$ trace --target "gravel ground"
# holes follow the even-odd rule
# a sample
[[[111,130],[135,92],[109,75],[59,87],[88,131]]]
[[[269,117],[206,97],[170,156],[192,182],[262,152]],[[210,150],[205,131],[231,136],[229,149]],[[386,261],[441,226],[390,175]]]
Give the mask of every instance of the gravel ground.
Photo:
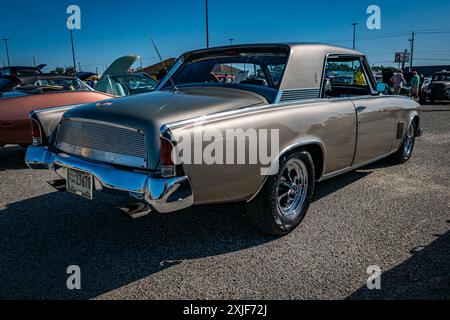
[[[302,225],[291,234],[282,238],[264,237],[256,233],[247,225],[241,205],[207,206],[197,207],[171,214],[155,214],[133,221],[115,210],[127,199],[100,193],[94,203],[69,194],[54,191],[44,182],[56,177],[49,171],[31,171],[23,164],[24,150],[16,147],[0,148],[0,298],[113,299],[369,299],[450,298],[450,106],[423,106],[422,122],[425,132],[417,142],[413,158],[406,165],[392,166],[383,161],[318,185],[315,199]],[[381,290],[366,290],[367,267],[377,265],[382,269]],[[81,290],[70,291],[66,287],[68,265],[78,265],[81,269]]]

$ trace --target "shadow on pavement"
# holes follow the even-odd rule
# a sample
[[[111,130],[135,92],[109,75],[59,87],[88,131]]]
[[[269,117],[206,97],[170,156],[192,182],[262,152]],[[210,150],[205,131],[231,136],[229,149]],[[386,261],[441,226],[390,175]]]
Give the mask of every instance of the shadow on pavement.
[[[390,270],[382,273],[381,278],[381,290],[369,290],[364,286],[346,298],[349,299],[442,299],[450,299],[450,230],[442,235],[437,235],[437,239],[433,241],[429,246],[414,248],[410,251],[412,257]]]
[[[26,150],[24,148],[16,146],[10,146],[6,147],[0,147],[0,171],[8,170],[23,169],[28,168],[24,161],[25,155]]]
[[[314,201],[319,200],[349,185],[358,181],[359,180],[364,178],[372,172],[352,171],[350,172],[331,179],[321,182],[317,184],[314,196]]]
[[[187,260],[229,253],[260,245],[276,239],[260,235],[251,229],[245,217],[243,204],[204,206],[194,207],[177,213],[167,214],[155,213],[135,221],[113,209],[125,204],[129,199],[125,197],[114,197],[101,193],[96,193],[96,201],[92,202],[70,194],[54,192],[7,205],[6,209],[0,210],[0,251],[2,255],[0,262],[0,299],[85,299],[92,298],[148,276]],[[371,173],[355,171],[317,185],[315,201],[366,176]],[[82,280],[82,290],[69,291],[66,286],[67,275],[66,271],[69,265],[76,265],[81,268]],[[11,151],[18,163],[24,163],[21,157],[24,153],[23,149]]]
[[[81,299],[92,298],[155,273],[186,260],[224,254],[264,244],[274,238],[261,236],[249,228],[240,205],[229,205],[196,207],[173,214],[153,214],[135,221],[126,216],[115,211],[114,208],[124,203],[127,199],[117,198],[112,199],[100,194],[97,202],[91,202],[69,194],[55,192],[8,205],[6,209],[0,211],[0,299]],[[69,276],[66,272],[69,265],[78,265],[81,269],[82,290],[69,291],[66,286],[66,281]]]

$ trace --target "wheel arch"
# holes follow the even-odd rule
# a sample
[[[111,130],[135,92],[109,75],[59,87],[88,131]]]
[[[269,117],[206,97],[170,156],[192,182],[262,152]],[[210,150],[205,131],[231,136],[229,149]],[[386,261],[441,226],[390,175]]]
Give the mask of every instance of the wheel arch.
[[[277,171],[279,162],[282,158],[290,156],[292,154],[301,150],[306,150],[311,156],[314,164],[315,170],[315,178],[318,182],[322,176],[324,172],[325,160],[325,149],[322,142],[318,140],[307,140],[309,141],[304,141],[293,144],[285,148],[280,152],[270,170],[272,174]],[[263,188],[267,181],[268,176],[267,174],[259,187],[256,192],[247,202],[252,201],[260,192]]]
[[[414,111],[410,114],[409,121],[407,129],[412,123],[414,123],[416,132],[415,131],[416,135],[420,132],[420,116],[418,111]]]

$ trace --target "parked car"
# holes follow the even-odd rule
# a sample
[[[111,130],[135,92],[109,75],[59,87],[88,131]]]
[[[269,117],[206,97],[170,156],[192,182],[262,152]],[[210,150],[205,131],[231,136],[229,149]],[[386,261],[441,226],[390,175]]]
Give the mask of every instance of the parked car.
[[[28,114],[33,110],[45,108],[64,106],[64,110],[70,108],[66,105],[72,105],[110,99],[111,95],[94,91],[94,90],[75,77],[67,76],[60,76],[39,74],[20,78],[8,76],[0,77],[0,147],[6,144],[18,144],[24,146],[32,144],[31,127],[31,121]]]
[[[119,97],[132,95],[150,92],[154,90],[157,86],[158,82],[145,73],[137,72],[129,72],[127,73],[121,73],[104,75],[100,81],[93,87],[97,90],[105,92]]]
[[[389,156],[397,163],[404,163],[412,156],[416,136],[421,135],[419,105],[409,98],[379,94],[386,89],[381,85],[378,89],[364,54],[353,50],[326,45],[301,44],[265,44],[241,45],[206,49],[189,52],[180,57],[168,76],[162,79],[156,92],[108,101],[101,104],[89,104],[65,112],[62,116],[52,111],[37,111],[30,116],[39,126],[34,141],[42,141],[27,149],[26,162],[32,169],[53,169],[62,179],[57,184],[59,190],[66,190],[93,200],[94,192],[109,189],[129,193],[139,205],[130,208],[133,216],[147,213],[152,210],[160,212],[172,212],[195,205],[231,202],[243,202],[247,209],[249,221],[257,229],[267,234],[282,235],[289,233],[302,221],[313,198],[316,182],[331,178]],[[179,163],[174,156],[181,147],[181,136],[185,146],[194,146],[193,158],[203,151],[206,143],[198,137],[213,132],[224,134],[232,146],[242,142],[246,152],[251,153],[255,146],[249,130],[278,132],[279,151],[274,153],[272,165],[255,164],[248,161],[235,163],[234,147],[228,164],[189,161],[189,155],[184,154]],[[241,70],[245,77],[234,78],[229,82],[220,82],[210,73],[219,65],[230,65]],[[353,82],[327,83],[321,77],[339,69],[354,72]],[[241,133],[228,138],[227,130],[236,130]],[[199,150],[195,150],[199,138],[202,142]]]
[[[424,81],[421,87],[419,95],[419,101],[421,104],[425,104],[427,99],[427,95],[428,85],[431,83],[432,77],[426,77],[425,76]]]
[[[35,67],[27,66],[15,66],[1,67],[0,70],[0,76],[16,76],[21,77],[37,75],[43,74],[42,70],[46,65],[47,64],[42,64]]]
[[[117,59],[108,67],[94,87],[95,90],[111,94],[119,97],[132,95],[154,91],[158,83],[158,82],[145,73],[141,72],[129,72],[129,70],[134,63],[140,58],[136,55],[131,55],[127,56],[124,56]]]
[[[450,71],[443,70],[443,71],[435,73],[432,77],[430,82],[427,87],[423,90],[423,94],[421,97],[421,103],[426,103],[428,99],[433,105],[437,101],[450,101]]]

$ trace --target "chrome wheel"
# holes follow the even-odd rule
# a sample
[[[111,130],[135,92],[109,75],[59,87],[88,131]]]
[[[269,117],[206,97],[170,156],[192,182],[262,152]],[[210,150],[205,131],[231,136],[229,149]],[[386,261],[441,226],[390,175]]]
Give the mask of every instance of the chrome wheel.
[[[410,157],[413,149],[414,144],[415,130],[413,122],[409,127],[407,132],[406,135],[404,145],[404,154],[406,157]]]
[[[302,208],[306,198],[308,189],[308,172],[304,163],[299,159],[293,158],[286,163],[282,168],[279,175],[276,190],[277,202],[277,206],[281,214],[287,218],[294,218],[302,212]]]

